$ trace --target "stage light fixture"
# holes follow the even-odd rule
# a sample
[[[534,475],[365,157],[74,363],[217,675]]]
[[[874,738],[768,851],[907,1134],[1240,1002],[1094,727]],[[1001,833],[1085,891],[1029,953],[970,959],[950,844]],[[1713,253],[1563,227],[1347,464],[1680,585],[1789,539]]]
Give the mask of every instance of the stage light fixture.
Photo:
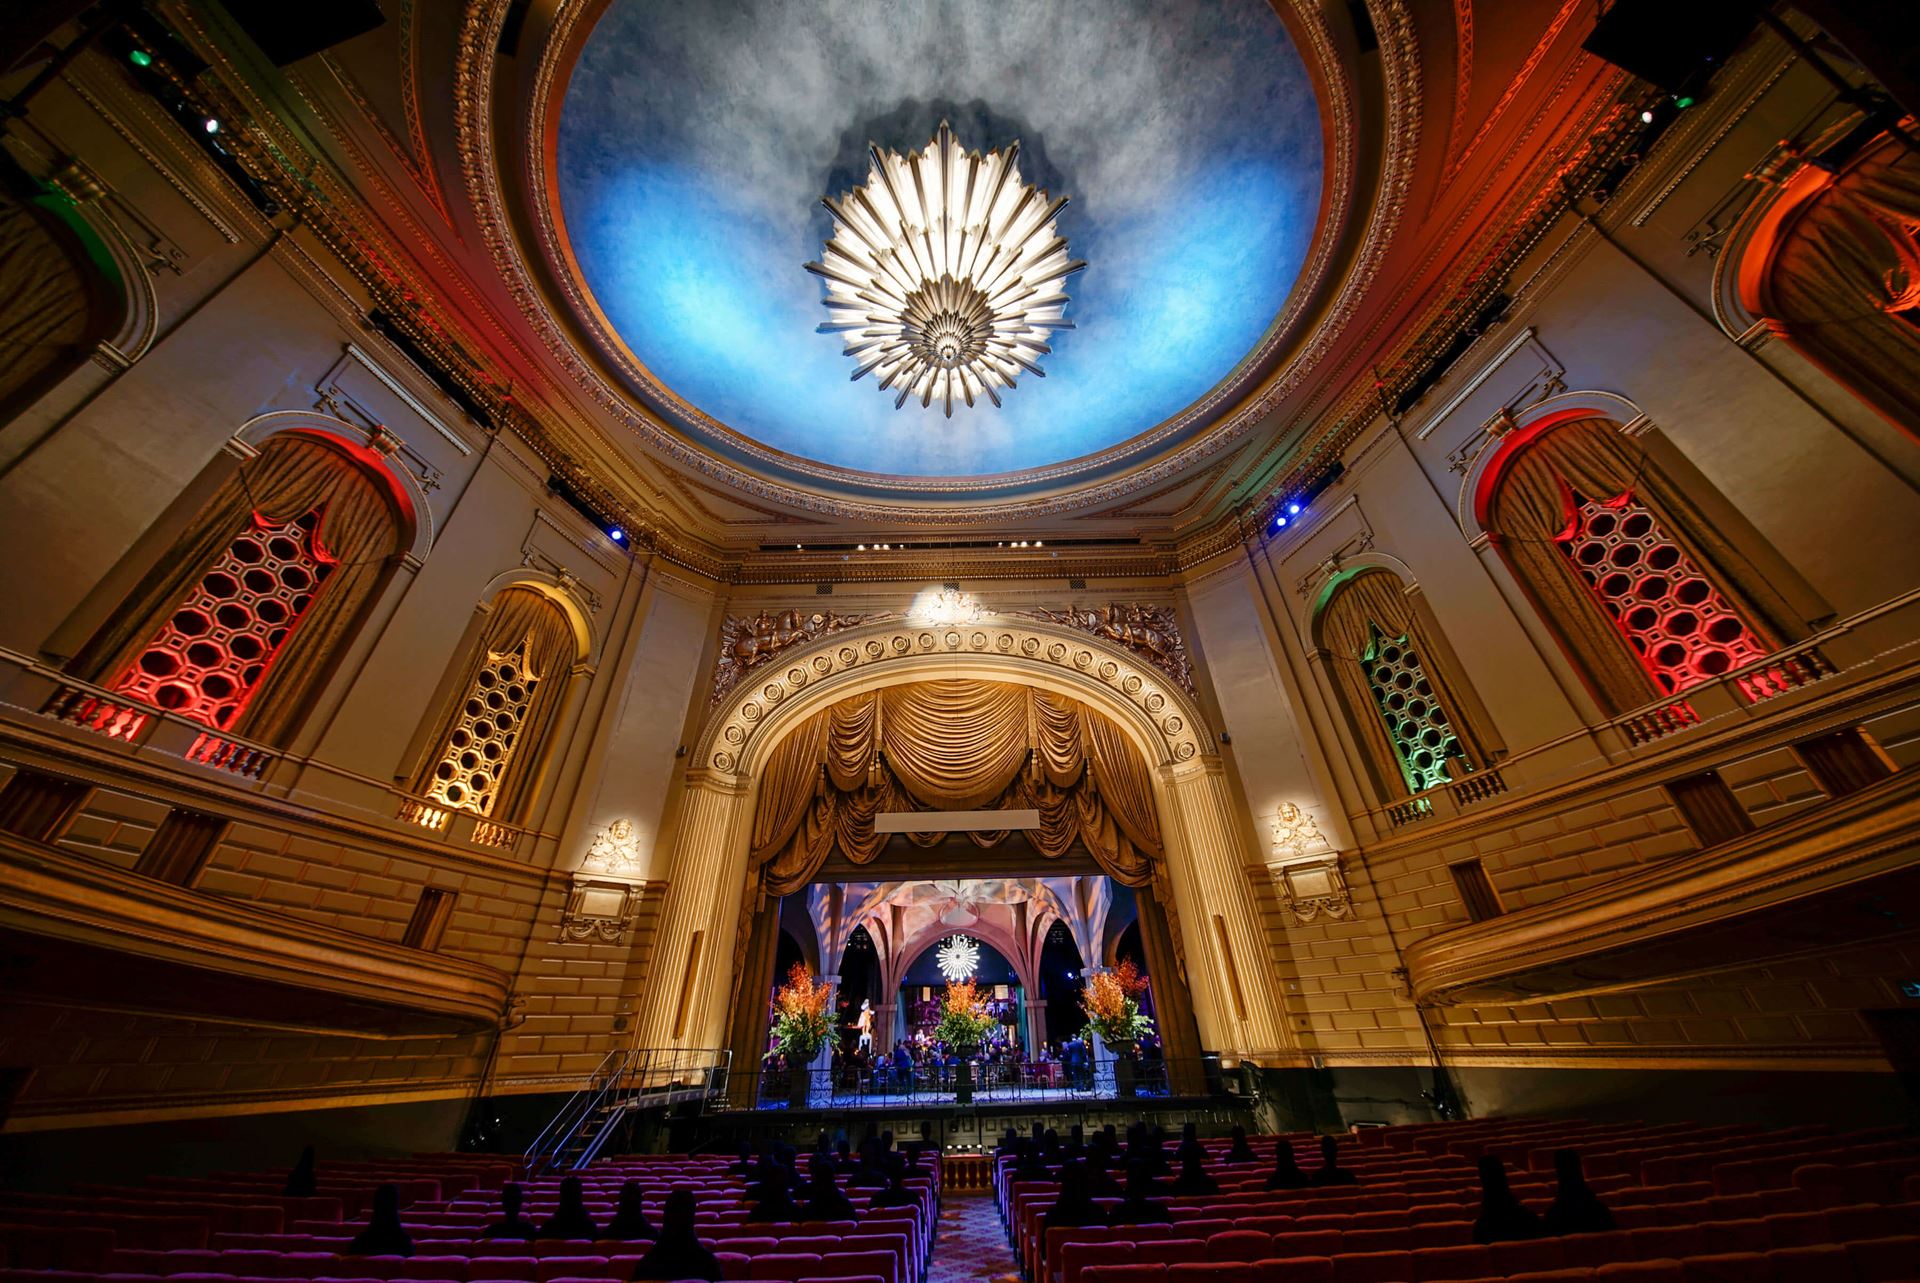
[[[217,134],[221,128],[220,122],[217,118],[209,117],[203,121],[203,127],[206,133],[210,135]]]
[[[142,48],[133,48],[128,55],[129,61],[135,66],[142,68],[150,68],[154,61],[152,55]]]
[[[623,542],[626,536],[623,530],[618,527],[614,527],[608,530],[608,537],[613,541],[617,543]]]

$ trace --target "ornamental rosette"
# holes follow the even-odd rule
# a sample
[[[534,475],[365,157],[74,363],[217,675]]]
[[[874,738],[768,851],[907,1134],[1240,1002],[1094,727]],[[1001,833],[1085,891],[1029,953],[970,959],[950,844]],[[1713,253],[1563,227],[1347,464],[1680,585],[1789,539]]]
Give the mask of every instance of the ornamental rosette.
[[[825,281],[829,318],[818,330],[846,335],[845,354],[855,360],[854,381],[873,373],[881,391],[897,389],[896,409],[915,396],[925,408],[937,400],[950,418],[956,399],[971,407],[981,395],[1000,406],[999,389],[1011,389],[1020,372],[1045,377],[1038,360],[1050,352],[1052,332],[1073,327],[1064,316],[1064,281],[1086,264],[1071,259],[1055,218],[1068,201],[1022,182],[1017,165],[1019,143],[985,153],[965,151],[944,121],[924,150],[902,154],[870,144],[871,167],[865,185],[822,201],[836,224],[819,261],[805,266]]]

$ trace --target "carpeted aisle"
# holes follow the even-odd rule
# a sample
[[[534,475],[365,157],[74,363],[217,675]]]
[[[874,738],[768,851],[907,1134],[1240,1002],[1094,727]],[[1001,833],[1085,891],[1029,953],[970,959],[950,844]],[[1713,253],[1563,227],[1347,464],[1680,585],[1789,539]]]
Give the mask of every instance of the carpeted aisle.
[[[997,1215],[991,1191],[950,1192],[945,1195],[928,1273],[928,1283],[976,1283],[980,1280],[993,1280],[997,1283],[1019,1283],[1018,1267]]]

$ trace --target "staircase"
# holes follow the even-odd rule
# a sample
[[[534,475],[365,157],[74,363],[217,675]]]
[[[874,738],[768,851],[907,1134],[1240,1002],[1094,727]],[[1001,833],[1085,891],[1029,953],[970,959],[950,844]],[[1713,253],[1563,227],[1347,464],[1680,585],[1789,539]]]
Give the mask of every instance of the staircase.
[[[574,1171],[592,1163],[615,1136],[646,1111],[691,1104],[702,1110],[713,1100],[724,1100],[731,1068],[730,1049],[634,1048],[610,1051],[583,1086],[570,1097],[524,1155],[524,1169],[530,1177],[552,1171]]]

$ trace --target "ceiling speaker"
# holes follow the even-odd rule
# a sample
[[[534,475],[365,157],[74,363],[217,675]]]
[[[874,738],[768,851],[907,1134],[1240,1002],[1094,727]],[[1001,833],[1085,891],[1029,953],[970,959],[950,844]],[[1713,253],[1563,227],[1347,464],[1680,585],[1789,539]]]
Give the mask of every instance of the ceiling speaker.
[[[1745,40],[1759,21],[1760,2],[1752,0],[1616,0],[1599,19],[1582,48],[1672,94],[1699,88]]]
[[[315,4],[290,3],[286,0],[223,0],[228,13],[276,66],[283,66],[381,26],[386,19],[376,0],[328,0]]]

